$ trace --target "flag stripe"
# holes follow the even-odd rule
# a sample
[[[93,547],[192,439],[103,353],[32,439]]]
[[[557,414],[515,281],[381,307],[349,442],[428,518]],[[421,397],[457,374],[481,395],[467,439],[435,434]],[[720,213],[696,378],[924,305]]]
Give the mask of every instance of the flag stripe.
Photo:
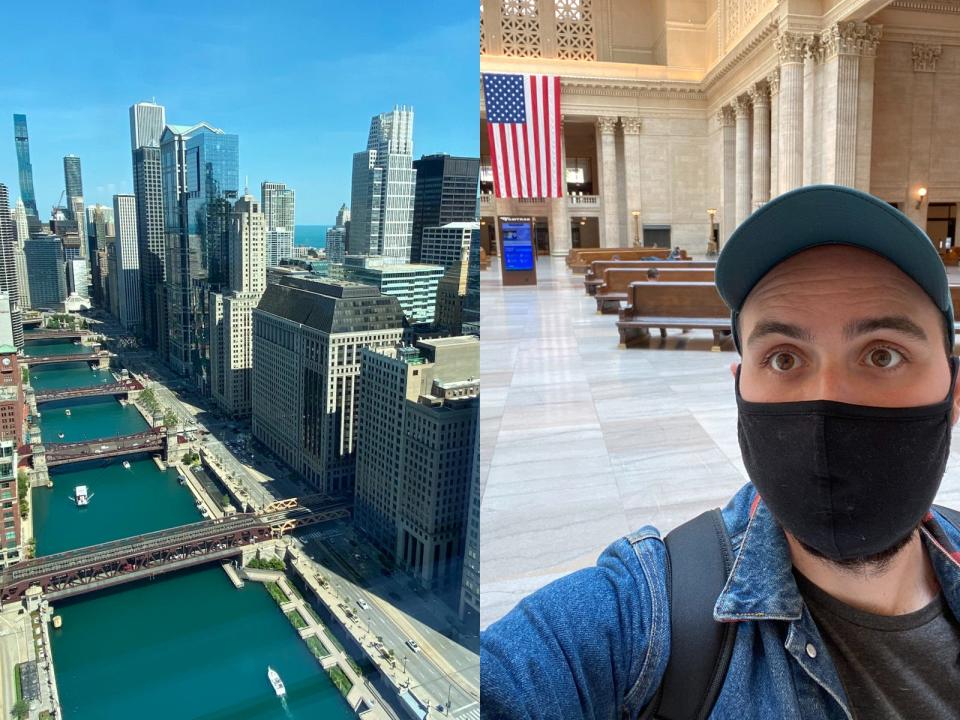
[[[556,168],[557,180],[557,192],[556,196],[561,198],[565,196],[566,180],[563,174],[563,140],[562,121],[560,109],[560,81],[559,77],[552,77],[555,101],[553,107],[555,116],[556,138],[556,146],[554,150],[554,163]]]
[[[503,197],[501,186],[499,179],[499,169],[498,154],[496,150],[495,137],[495,127],[493,123],[488,122],[487,125],[489,150],[491,155],[491,166],[493,178],[494,190],[495,197]]]
[[[539,119],[538,108],[540,104],[537,89],[537,76],[530,76],[528,84],[530,93],[531,101],[527,111],[527,123],[531,126],[533,133],[533,153],[532,160],[536,189],[535,187],[536,197],[543,197],[543,192],[540,169],[542,154],[540,145],[542,134],[539,130]]]

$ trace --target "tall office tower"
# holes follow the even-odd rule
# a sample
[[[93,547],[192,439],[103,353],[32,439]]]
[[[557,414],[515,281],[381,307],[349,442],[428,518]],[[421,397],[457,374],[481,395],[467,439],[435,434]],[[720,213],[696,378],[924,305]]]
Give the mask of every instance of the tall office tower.
[[[163,357],[167,357],[166,298],[164,293],[165,263],[164,216],[162,183],[162,170],[159,145],[165,122],[165,107],[153,103],[142,102],[130,106],[130,124],[133,165],[134,194],[136,199],[137,229],[143,320],[143,338]]]
[[[342,204],[336,216],[336,227],[347,227],[351,221],[351,213],[350,209],[346,204]]]
[[[24,243],[29,237],[29,227],[27,221],[25,209],[22,200],[18,199],[12,214],[16,239],[16,245],[14,251],[15,264],[18,287],[18,295],[20,303],[22,309],[30,307],[29,294],[29,287],[25,256],[23,250]]]
[[[70,216],[76,225],[76,229],[79,237],[80,247],[80,257],[85,258],[89,257],[89,253],[85,207],[83,197],[76,197],[71,199],[70,204]]]
[[[367,286],[324,279],[285,277],[277,284],[269,284],[257,308],[253,312],[253,348],[252,423],[254,436],[320,492],[353,493],[355,451],[357,439],[357,383],[360,367],[360,352],[363,347],[387,347],[395,345],[402,335],[403,316],[398,301]]]
[[[90,270],[87,259],[83,258],[79,258],[65,261],[65,268],[67,276],[67,288],[69,294],[75,294],[80,297],[85,299],[89,299],[91,291],[91,277]]]
[[[415,346],[363,349],[361,363],[355,506],[355,522],[382,548],[428,587],[446,581],[460,583],[468,494],[472,474],[479,409],[479,340],[472,337],[455,337],[421,341]]]
[[[27,127],[26,115],[20,114],[13,114],[14,130],[19,176],[20,194],[26,211],[29,230],[31,236],[42,232],[42,226],[37,208],[33,182],[32,166],[30,161],[29,144],[29,137]]]
[[[227,251],[232,203],[237,197],[239,182],[239,141],[237,135],[227,134],[205,122],[189,126],[167,124],[160,141],[164,222],[165,230],[167,316],[170,364],[179,374],[188,375],[204,393],[209,389],[206,325],[208,317],[208,293],[226,287],[229,273]]]
[[[326,257],[328,262],[333,263],[343,263],[345,254],[346,229],[340,226],[328,228],[325,235],[326,241]]]
[[[449,268],[439,282],[437,290],[435,312],[433,321],[436,326],[451,335],[460,335],[463,321],[463,310],[467,292],[469,257],[469,250],[464,250],[459,262]]]
[[[229,254],[230,258],[229,287],[226,292],[211,292],[209,297],[210,380],[212,397],[223,412],[232,417],[245,417],[251,414],[252,360],[252,337],[251,316],[266,288],[266,221],[258,202],[251,195],[244,195],[234,206],[231,218]]]
[[[76,198],[83,199],[83,194],[80,158],[74,154],[63,157],[65,185],[67,204],[67,209],[71,214],[73,211],[73,205],[72,201]],[[67,215],[72,219],[73,215]]]
[[[474,222],[477,217],[477,208],[480,158],[454,157],[444,154],[435,154],[422,157],[412,163],[416,173],[416,179],[412,233],[411,262],[425,262],[432,263],[436,261],[421,256],[421,241],[424,228],[442,226],[456,222]]]
[[[467,284],[467,293],[463,307],[462,324],[461,332],[465,335],[480,335],[480,240],[479,232],[472,236],[469,251],[468,277]]]
[[[116,238],[111,238],[107,244],[105,249],[107,274],[105,280],[105,304],[113,318],[119,318],[120,314],[120,289],[118,281],[119,275]]]
[[[479,541],[480,509],[479,448],[479,422],[477,422],[474,437],[475,448],[473,454],[471,481],[468,497],[467,524],[464,541],[464,558],[459,607],[459,617],[466,622],[468,617],[474,620],[479,632],[480,590],[480,545]]]
[[[285,183],[263,182],[261,186],[261,207],[266,221],[267,243],[267,266],[279,265],[280,261],[291,257],[295,239],[295,190],[286,188]]]
[[[24,243],[29,237],[29,227],[25,207],[22,200],[18,199],[12,212],[17,238],[18,245],[22,249]]]
[[[11,325],[13,337],[13,343],[18,349],[22,349],[24,344],[23,333],[22,314],[19,296],[19,286],[16,266],[17,232],[10,210],[8,188],[0,183],[0,292],[6,293],[9,300]]]
[[[414,110],[396,107],[393,111],[374,116],[371,122],[367,150],[354,154],[352,175],[351,220],[347,249],[349,255],[381,255],[390,262],[409,263],[415,177],[416,173],[412,165]]]
[[[441,266],[417,264],[389,264],[385,258],[348,256],[344,260],[343,271],[345,279],[375,287],[384,294],[396,297],[399,301],[407,320],[411,323],[433,323],[438,284],[445,271]]]
[[[106,259],[106,251],[107,239],[114,236],[113,209],[97,204],[86,209],[87,217],[87,231],[88,253],[93,290],[92,300],[96,306],[106,307],[106,295],[104,282],[108,275],[108,269],[105,264],[101,265],[101,259]]]
[[[428,226],[422,229],[421,262],[429,264],[440,265],[447,269],[459,262],[463,254],[468,251],[471,240],[475,234],[479,239],[479,222],[475,221],[468,222],[452,222],[440,227]]]
[[[115,240],[116,276],[118,319],[121,325],[137,335],[142,333],[142,302],[138,244],[138,225],[136,211],[136,196],[129,194],[118,194],[113,197],[116,232]]]
[[[29,278],[31,307],[35,309],[58,309],[67,297],[67,287],[65,271],[65,261],[61,239],[54,235],[42,235],[28,240],[24,247]]]

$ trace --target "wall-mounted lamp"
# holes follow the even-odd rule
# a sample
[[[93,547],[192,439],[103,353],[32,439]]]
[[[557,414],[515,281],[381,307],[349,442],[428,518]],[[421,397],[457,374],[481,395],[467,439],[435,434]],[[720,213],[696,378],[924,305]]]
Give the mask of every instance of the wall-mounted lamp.
[[[585,218],[581,218],[580,221],[580,225],[582,226],[586,225],[586,220]]]
[[[919,209],[926,198],[928,192],[926,187],[921,186],[918,190],[917,193],[918,198],[915,207],[917,209]]]

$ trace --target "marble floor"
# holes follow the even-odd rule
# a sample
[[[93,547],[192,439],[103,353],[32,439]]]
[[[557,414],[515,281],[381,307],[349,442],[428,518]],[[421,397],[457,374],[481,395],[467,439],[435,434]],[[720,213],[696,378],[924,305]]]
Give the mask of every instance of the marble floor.
[[[583,276],[570,273],[562,258],[542,257],[538,263],[538,287],[502,287],[496,265],[481,273],[481,628],[495,621],[526,595],[562,575],[594,563],[601,550],[621,535],[648,523],[666,531],[703,510],[722,505],[747,479],[736,436],[736,409],[730,364],[738,359],[730,343],[723,352],[711,352],[712,338],[710,332],[669,330],[667,340],[653,339],[648,348],[620,349],[614,315],[597,315],[594,300],[584,294]],[[960,444],[955,440],[938,501],[960,508]],[[953,270],[951,280],[960,283],[960,274]]]

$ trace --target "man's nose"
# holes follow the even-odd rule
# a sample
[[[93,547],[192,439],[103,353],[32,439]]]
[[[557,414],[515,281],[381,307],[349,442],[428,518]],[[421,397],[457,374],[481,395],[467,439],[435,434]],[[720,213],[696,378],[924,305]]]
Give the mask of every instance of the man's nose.
[[[848,403],[857,404],[858,400],[854,395],[848,372],[842,368],[831,364],[821,368],[812,380],[811,394],[809,399],[816,400],[827,400]]]

